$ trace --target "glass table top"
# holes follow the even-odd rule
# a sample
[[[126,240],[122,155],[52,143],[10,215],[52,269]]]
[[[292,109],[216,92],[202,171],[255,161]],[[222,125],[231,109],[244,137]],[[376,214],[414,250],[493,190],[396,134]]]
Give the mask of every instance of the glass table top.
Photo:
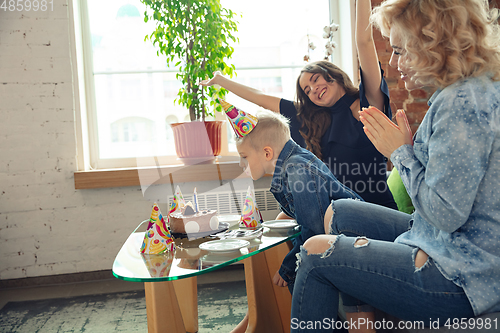
[[[128,281],[147,282],[170,281],[200,275],[221,268],[259,253],[296,237],[300,234],[299,228],[272,228],[264,227],[260,236],[245,240],[249,243],[236,243],[233,238],[214,243],[207,243],[221,239],[211,236],[189,241],[187,238],[179,238],[175,239],[176,250],[165,254],[141,254],[140,250],[149,219],[141,223],[127,239],[115,259],[112,270],[115,277]],[[238,229],[238,225],[232,225],[229,229]]]

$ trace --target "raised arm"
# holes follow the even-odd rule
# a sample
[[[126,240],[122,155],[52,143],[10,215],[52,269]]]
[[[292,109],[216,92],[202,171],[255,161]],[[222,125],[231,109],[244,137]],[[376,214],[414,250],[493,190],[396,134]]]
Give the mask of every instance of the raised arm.
[[[368,101],[371,105],[376,107],[380,110],[384,110],[384,96],[380,89],[381,79],[382,79],[380,70],[378,57],[373,38],[372,25],[370,24],[371,0],[356,0],[356,43],[360,65],[363,72],[363,80]]]
[[[233,93],[238,96],[248,101],[258,105],[266,109],[279,113],[280,111],[280,102],[281,98],[265,94],[261,91],[238,83],[225,77],[219,72],[215,72],[213,78],[206,80],[201,81],[199,85],[209,86],[217,84]]]

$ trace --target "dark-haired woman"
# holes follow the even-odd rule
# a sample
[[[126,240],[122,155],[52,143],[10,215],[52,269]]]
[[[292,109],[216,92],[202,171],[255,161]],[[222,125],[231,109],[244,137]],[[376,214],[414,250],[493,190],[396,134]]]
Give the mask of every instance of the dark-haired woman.
[[[328,166],[337,179],[360,195],[365,201],[396,209],[398,209],[386,182],[386,158],[377,151],[365,134],[358,113],[363,107],[374,106],[381,110],[390,118],[391,112],[389,101],[389,91],[380,67],[369,22],[371,4],[369,0],[361,0],[356,9],[356,43],[359,56],[361,81],[358,90],[346,73],[329,61],[318,61],[305,66],[297,79],[297,89],[295,102],[266,94],[256,89],[235,82],[216,72],[213,78],[200,82],[206,86],[217,84],[242,98],[269,110],[283,114],[290,119],[292,138],[300,145],[310,150]]]
[[[265,94],[258,90],[235,82],[216,72],[213,78],[199,82],[203,86],[219,85],[240,97],[271,111],[279,112],[289,118],[292,138],[300,145],[310,150],[327,165],[338,180],[356,192],[366,201],[398,210],[396,204],[386,182],[386,158],[378,151],[367,137],[359,120],[359,112],[363,107],[374,106],[381,110],[390,118],[392,117],[389,100],[389,91],[381,70],[372,35],[372,28],[369,22],[371,7],[371,0],[358,0],[356,6],[356,42],[360,66],[360,84],[358,89],[346,73],[329,61],[318,61],[305,66],[297,79],[296,102]],[[293,288],[277,272],[273,278],[273,283],[279,286]],[[248,321],[247,316],[231,333],[245,332]],[[337,229],[333,231],[352,236],[358,236],[355,227],[344,230]]]

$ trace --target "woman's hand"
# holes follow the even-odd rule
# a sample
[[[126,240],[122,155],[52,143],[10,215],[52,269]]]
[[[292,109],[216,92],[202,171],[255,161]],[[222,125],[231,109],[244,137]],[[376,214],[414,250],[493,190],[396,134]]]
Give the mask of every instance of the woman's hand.
[[[396,149],[405,144],[413,144],[412,133],[408,120],[404,111],[402,110],[398,110],[396,116],[397,125],[392,122],[388,117],[375,107],[370,106],[369,108],[363,108],[363,110],[359,112],[360,118],[364,126],[364,130],[367,136],[381,154],[389,158]]]
[[[223,77],[220,71],[217,71],[213,73],[213,77],[211,79],[201,80],[199,84],[203,86],[211,86],[215,84],[218,84],[218,80],[222,77]]]

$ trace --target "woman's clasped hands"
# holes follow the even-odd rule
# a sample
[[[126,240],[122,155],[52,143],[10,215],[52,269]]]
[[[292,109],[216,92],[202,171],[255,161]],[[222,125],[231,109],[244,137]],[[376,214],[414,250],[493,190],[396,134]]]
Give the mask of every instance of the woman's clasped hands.
[[[364,130],[367,136],[374,145],[376,149],[386,157],[390,158],[391,154],[398,148],[403,145],[408,144],[413,145],[412,132],[404,110],[398,110],[396,116],[397,125],[392,122],[383,112],[372,106],[359,110],[360,120],[364,126]]]

